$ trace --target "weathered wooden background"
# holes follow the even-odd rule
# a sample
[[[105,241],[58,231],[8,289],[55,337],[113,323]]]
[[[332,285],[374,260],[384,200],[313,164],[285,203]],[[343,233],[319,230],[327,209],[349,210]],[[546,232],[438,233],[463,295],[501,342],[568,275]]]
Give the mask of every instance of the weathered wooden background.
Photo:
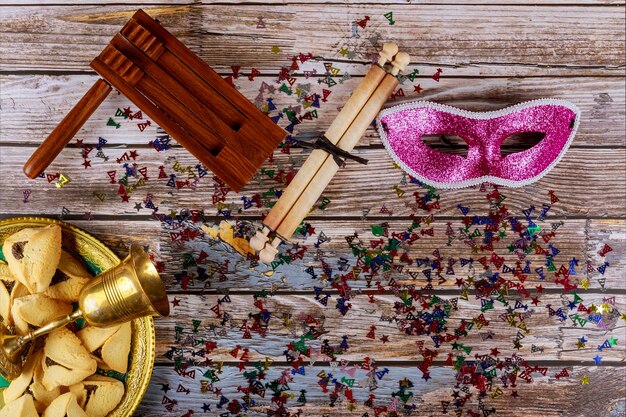
[[[167,266],[163,275],[174,298],[181,302],[168,319],[156,320],[158,347],[153,380],[137,415],[153,416],[202,414],[202,403],[211,403],[213,416],[225,411],[215,408],[216,398],[200,393],[198,382],[175,373],[173,363],[163,356],[175,342],[175,325],[187,326],[198,317],[207,326],[220,291],[230,290],[229,312],[240,322],[250,310],[253,291],[277,289],[268,306],[275,315],[304,313],[323,318],[331,341],[349,333],[351,348],[343,358],[358,363],[369,355],[391,371],[376,392],[377,398],[389,397],[404,376],[412,380],[419,415],[441,415],[441,400],[450,397],[455,371],[439,363],[432,369],[430,382],[422,382],[414,339],[405,338],[391,323],[378,322],[376,317],[391,312],[394,297],[381,296],[371,305],[364,296],[354,299],[351,313],[343,317],[331,306],[324,308],[312,298],[315,283],[303,269],[321,264],[310,251],[301,262],[270,273],[266,270],[235,269],[239,257],[222,244],[213,245],[218,260],[233,259],[225,282],[213,282],[209,289],[193,286],[183,291],[173,275],[180,269],[180,249],[150,212],[120,201],[105,172],[120,168],[113,160],[132,148],[147,156],[140,163],[153,175],[174,156],[183,166],[196,165],[191,156],[179,146],[158,154],[148,145],[149,135],[135,128],[111,129],[106,120],[129,101],[112,94],[76,137],[93,145],[101,135],[107,138],[108,163],[94,158],[92,169],[83,169],[80,147],[67,147],[47,171],[67,174],[73,182],[60,189],[42,179],[29,181],[20,169],[37,145],[97,78],[88,65],[140,4],[224,77],[231,74],[231,65],[239,65],[243,74],[256,67],[262,74],[253,81],[235,80],[242,93],[253,100],[263,81],[271,83],[293,55],[311,52],[316,59],[308,68],[323,72],[325,61],[353,77],[335,86],[317,118],[298,127],[301,135],[324,130],[365,73],[375,47],[359,42],[356,55],[348,58],[339,53],[341,47],[353,43],[351,23],[370,15],[367,34],[381,33],[381,41],[395,41],[411,55],[420,76],[403,86],[407,96],[393,103],[417,98],[438,101],[472,110],[495,109],[534,98],[551,97],[567,99],[579,105],[583,116],[578,135],[564,158],[550,174],[529,187],[503,191],[509,210],[519,212],[532,204],[541,207],[551,189],[561,200],[550,210],[550,222],[564,221],[557,240],[564,259],[574,257],[601,262],[597,253],[604,243],[613,247],[603,289],[595,279],[582,293],[586,304],[614,296],[620,312],[626,310],[625,115],[624,0],[482,0],[471,3],[455,0],[380,0],[359,4],[347,1],[254,1],[188,2],[171,0],[106,4],[96,1],[2,1],[0,8],[0,217],[31,215],[59,216],[99,237],[122,255],[128,241],[144,243]],[[519,399],[507,395],[489,400],[501,416],[615,416],[624,414],[626,387],[626,324],[621,321],[610,333],[595,327],[582,329],[537,315],[531,318],[523,349],[513,349],[514,328],[493,322],[494,340],[483,341],[475,334],[465,341],[481,353],[496,345],[505,354],[520,353],[535,365],[549,368],[548,374],[518,388]],[[332,239],[325,250],[329,265],[351,255],[343,237],[356,232],[368,238],[371,223],[386,221],[405,228],[416,207],[398,198],[393,188],[403,178],[384,150],[373,128],[369,130],[356,151],[371,161],[366,167],[351,163],[338,174],[324,194],[332,202],[324,211],[315,211],[308,221]],[[250,361],[269,358],[284,362],[283,349],[295,337],[283,326],[274,326],[266,338],[242,339],[238,330],[220,337],[210,359],[225,362],[220,384],[225,396],[234,395],[242,379],[229,351],[239,344],[250,349]],[[441,247],[444,256],[471,256],[470,249],[460,242],[446,247],[446,222],[460,222],[459,204],[485,211],[484,196],[473,189],[441,192],[441,208],[434,217],[435,239],[417,241],[411,256],[426,255]],[[216,205],[211,203],[212,185],[207,180],[194,191],[149,184],[146,188],[164,213],[183,208],[204,210],[209,224],[220,222]],[[322,394],[315,375],[329,364],[314,364],[290,386],[294,394],[306,388],[308,403],[302,409],[305,415],[362,415],[367,409],[348,411],[344,405],[328,408],[328,394]],[[604,352],[601,366],[594,364],[595,344],[577,350],[576,341],[584,334],[594,341],[615,336],[619,345]],[[190,387],[191,393],[168,393],[179,402],[170,414],[164,407],[162,385]],[[481,310],[479,301],[462,301],[452,320],[471,319]],[[270,185],[253,181],[241,194],[229,194],[225,204],[241,203],[241,196],[265,192]],[[561,304],[561,288],[547,281],[541,306]],[[391,338],[384,346],[365,337],[372,324]],[[435,287],[435,294],[449,297],[459,293],[451,281]],[[277,151],[274,166],[309,152],[294,148],[291,157]],[[239,216],[257,222],[267,208],[250,208]],[[565,366],[572,377],[557,380],[553,376]],[[394,211],[392,217],[378,212],[384,203]],[[444,71],[438,83],[430,77],[439,67]],[[354,393],[360,404],[367,398],[363,389]],[[394,25],[389,25],[383,14],[393,12]],[[542,352],[531,352],[531,345],[544,347]],[[302,242],[311,245],[317,240],[315,235]],[[417,83],[424,91],[412,92]],[[103,202],[93,194],[107,195]],[[584,374],[591,383],[581,384]],[[265,28],[257,27],[262,16]],[[355,281],[354,289],[366,284]],[[364,208],[371,213],[362,219]]]

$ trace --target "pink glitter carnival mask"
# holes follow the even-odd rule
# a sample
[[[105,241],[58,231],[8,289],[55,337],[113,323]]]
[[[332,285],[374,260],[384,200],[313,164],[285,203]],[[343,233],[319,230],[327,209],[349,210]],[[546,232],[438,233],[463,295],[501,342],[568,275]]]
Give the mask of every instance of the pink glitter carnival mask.
[[[412,102],[393,107],[382,111],[377,119],[378,131],[387,150],[400,167],[419,180],[430,185],[441,188],[460,188],[488,182],[513,187],[520,187],[537,181],[553,168],[563,155],[573,139],[580,122],[580,112],[576,106],[566,101],[553,99],[541,99],[527,102],[493,112],[471,112],[431,102]],[[468,148],[467,157],[445,153],[430,148],[421,138],[428,135],[455,135],[466,141]],[[500,152],[501,145],[508,136],[529,132],[540,132],[546,134],[540,142],[526,150],[504,156]]]

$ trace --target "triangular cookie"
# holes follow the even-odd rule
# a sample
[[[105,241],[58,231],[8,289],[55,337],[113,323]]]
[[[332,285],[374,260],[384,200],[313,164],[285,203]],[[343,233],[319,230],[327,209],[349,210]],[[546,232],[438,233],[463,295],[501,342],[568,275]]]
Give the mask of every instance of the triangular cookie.
[[[57,398],[61,393],[60,387],[57,387],[51,390],[47,390],[42,384],[43,376],[43,370],[41,361],[39,358],[38,361],[35,365],[33,376],[33,381],[29,388],[34,398],[35,406],[39,413],[43,413],[53,400]],[[43,351],[40,350],[41,354],[43,355]]]
[[[24,229],[8,237],[5,241],[2,249],[12,274],[28,288],[30,293],[41,293],[47,289],[55,272],[61,256],[61,229],[59,225],[54,224],[45,227],[30,229]]]
[[[10,310],[12,302],[10,298],[10,295],[17,282],[13,276],[7,264],[0,262],[0,318],[6,325],[12,325],[13,322],[10,315]]]
[[[32,396],[27,394],[26,394],[6,405],[0,410],[0,417],[38,417],[37,411],[35,408]]]
[[[15,281],[15,285],[14,285],[10,295],[10,301],[12,307],[14,300],[29,295],[28,289],[20,281]],[[29,331],[28,323],[21,318],[21,316],[15,316],[11,310],[11,319],[15,327],[16,331],[19,335],[23,335]]]
[[[114,334],[120,329],[121,325],[112,325],[114,326],[100,328],[92,326],[87,326],[76,333],[77,336],[81,341],[83,345],[89,352],[93,352],[99,348]]]
[[[108,367],[113,370],[122,373],[126,373],[128,368],[128,360],[131,344],[131,323],[127,322],[122,324],[117,332],[110,337],[102,346],[101,355],[103,360]]]
[[[87,417],[87,415],[83,409],[78,405],[76,395],[71,392],[67,392],[54,400],[44,412],[42,417]]]
[[[67,302],[73,302],[77,300],[82,288],[92,277],[81,262],[72,255],[64,250],[62,250],[59,264],[47,290],[43,293],[50,297]]]
[[[78,382],[82,380],[96,371],[96,361],[82,345],[79,339],[70,331],[65,328],[60,328],[48,335],[44,347],[44,354],[42,360],[42,366],[44,373],[42,384],[49,390],[61,385],[68,386]]]
[[[4,257],[7,261],[7,267],[10,273],[9,275],[16,279],[24,285],[27,285],[25,278],[23,274],[17,274],[16,272],[19,268],[19,260],[15,259],[15,258],[20,256],[19,242],[27,242],[37,233],[39,228],[26,228],[17,232],[6,238],[2,246]],[[12,248],[14,243],[17,243],[15,257],[13,254]],[[22,253],[23,251],[23,244],[22,246]]]
[[[0,320],[7,324],[11,326],[12,322],[10,311],[11,313],[11,304],[10,293],[12,290],[14,285],[16,285],[16,281],[6,281],[0,277]]]
[[[72,305],[48,297],[42,294],[34,294],[18,298],[13,301],[12,312],[14,317],[18,317],[24,321],[37,327],[40,327],[60,317],[71,313],[73,309]]]
[[[124,384],[116,379],[95,375],[82,382],[74,385],[70,387],[70,392],[75,393],[79,404],[83,404],[83,407],[89,417],[105,417],[116,407],[121,400],[124,394]]]
[[[22,372],[19,377],[11,381],[10,385],[5,389],[2,392],[5,404],[7,404],[17,399],[22,396],[31,383],[36,363],[41,360],[41,352],[35,352],[28,360],[22,370]]]

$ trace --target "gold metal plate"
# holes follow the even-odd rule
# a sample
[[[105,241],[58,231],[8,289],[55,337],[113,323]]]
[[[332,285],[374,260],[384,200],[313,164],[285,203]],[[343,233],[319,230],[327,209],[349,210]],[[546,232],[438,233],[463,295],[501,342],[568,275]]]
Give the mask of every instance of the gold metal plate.
[[[125,393],[120,403],[108,416],[112,417],[127,417],[132,416],[142,400],[148,387],[155,358],[155,331],[152,317],[145,317],[131,321],[132,332],[130,361],[125,383]],[[65,250],[81,258],[89,270],[95,275],[120,263],[120,259],[107,247],[100,241],[85,231],[69,224],[58,220],[38,217],[20,217],[0,221],[0,244],[12,234],[24,228],[45,226],[51,224],[59,224],[62,228],[62,245]],[[2,388],[0,388],[0,408],[4,406],[2,399]]]

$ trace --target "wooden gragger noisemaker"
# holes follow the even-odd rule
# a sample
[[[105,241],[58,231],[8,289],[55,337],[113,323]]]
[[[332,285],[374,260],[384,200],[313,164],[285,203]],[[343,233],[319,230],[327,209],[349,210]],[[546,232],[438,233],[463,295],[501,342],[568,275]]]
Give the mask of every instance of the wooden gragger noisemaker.
[[[306,216],[344,162],[342,158],[358,159],[349,154],[355,146],[399,83],[397,76],[410,63],[410,55],[398,51],[397,45],[389,43],[384,45],[378,62],[370,68],[368,72],[323,136],[317,140],[317,148],[312,152],[271,210],[263,220],[263,226],[250,241],[250,246],[259,253],[259,259],[265,263],[271,263],[278,252],[277,247],[283,241],[288,241]],[[385,72],[384,65],[389,61],[392,68]]]
[[[59,124],[25,164],[24,173],[30,178],[36,178],[55,158],[114,88],[130,99],[133,103],[235,191],[239,191],[251,178],[287,134],[211,68],[144,11],[139,9],[90,65],[102,78],[97,81]]]

